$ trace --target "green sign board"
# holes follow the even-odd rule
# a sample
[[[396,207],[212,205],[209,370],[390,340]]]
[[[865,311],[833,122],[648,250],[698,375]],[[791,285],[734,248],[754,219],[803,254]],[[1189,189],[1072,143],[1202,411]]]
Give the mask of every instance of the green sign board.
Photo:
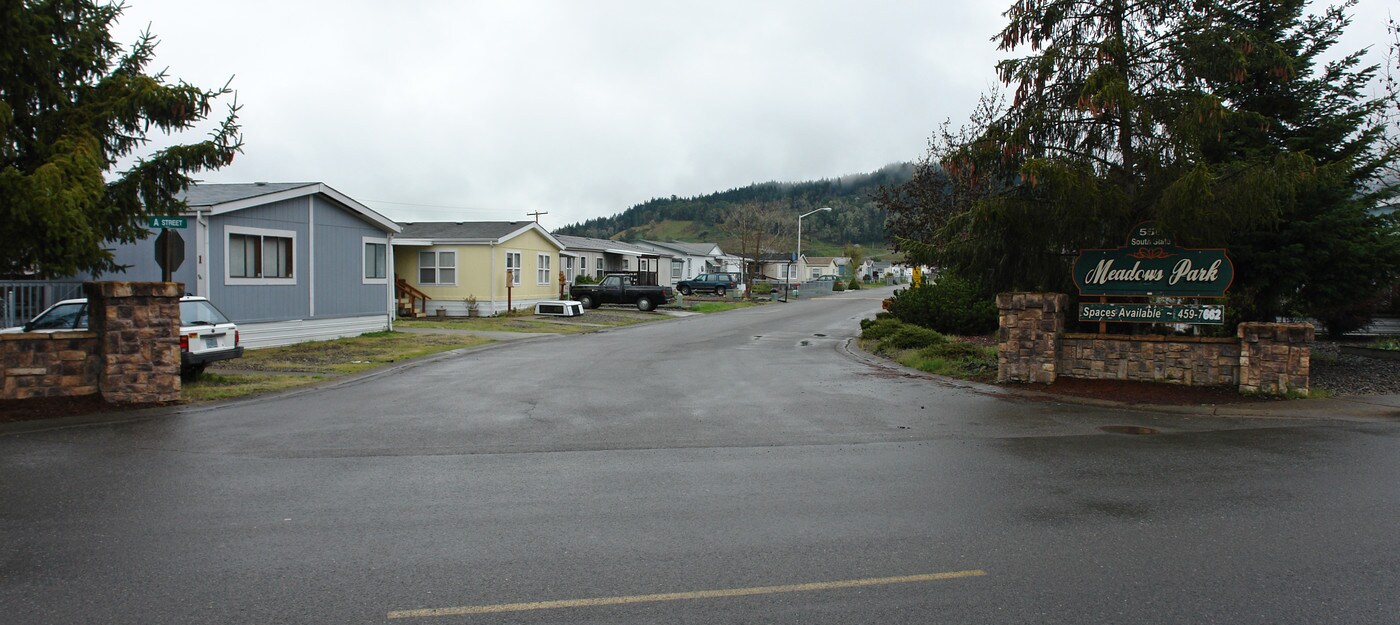
[[[1161,305],[1139,304],[1080,303],[1079,308],[1079,317],[1081,321],[1090,322],[1163,323],[1182,323],[1202,325],[1224,325],[1224,308],[1219,305]]]
[[[181,216],[148,216],[148,225],[152,228],[166,229],[170,228],[183,229],[188,227],[188,218]]]
[[[1160,235],[1149,225],[1143,224],[1136,228],[1128,241],[1129,245],[1114,249],[1082,249],[1074,263],[1073,278],[1082,296],[1128,296],[1223,297],[1233,280],[1233,265],[1224,249],[1196,249],[1176,247],[1170,239]]]

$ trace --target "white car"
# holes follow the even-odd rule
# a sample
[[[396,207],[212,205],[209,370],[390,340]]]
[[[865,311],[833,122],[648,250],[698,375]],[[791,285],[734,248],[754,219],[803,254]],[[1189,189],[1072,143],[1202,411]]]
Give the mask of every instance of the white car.
[[[205,297],[185,296],[180,299],[180,336],[182,376],[191,380],[201,374],[210,362],[241,357],[243,352],[237,327]],[[88,307],[86,298],[60,300],[23,326],[1,330],[0,333],[31,332],[52,332],[82,330],[88,329]]]

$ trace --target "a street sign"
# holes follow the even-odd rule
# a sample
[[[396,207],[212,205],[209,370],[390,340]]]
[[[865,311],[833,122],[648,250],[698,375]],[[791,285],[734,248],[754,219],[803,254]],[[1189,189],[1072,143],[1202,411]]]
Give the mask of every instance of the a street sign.
[[[168,229],[173,228],[184,229],[188,227],[188,218],[181,216],[148,216],[148,224],[150,228]]]
[[[164,228],[155,240],[155,259],[157,263],[163,270],[163,281],[171,282],[171,274],[179,268],[185,258],[185,246],[182,236],[176,231]]]
[[[1080,302],[1079,307],[1079,317],[1081,321],[1088,322],[1163,323],[1181,323],[1201,325],[1224,325],[1224,308],[1219,305],[1158,305],[1136,304],[1094,303]]]

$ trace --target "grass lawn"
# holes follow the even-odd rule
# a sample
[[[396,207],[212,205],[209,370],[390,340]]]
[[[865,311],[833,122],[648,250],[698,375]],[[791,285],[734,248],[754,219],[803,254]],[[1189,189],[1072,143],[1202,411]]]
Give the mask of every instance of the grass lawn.
[[[214,368],[225,370],[335,374],[349,374],[396,362],[425,356],[444,351],[484,344],[491,340],[478,337],[457,335],[431,335],[397,332],[377,332],[354,337],[246,351],[242,358],[218,362]]]
[[[715,313],[760,305],[754,302],[745,301],[723,302],[699,301],[692,304],[688,304],[684,308],[690,312],[705,313]]]
[[[197,381],[183,383],[181,397],[184,402],[196,402],[215,401],[290,389],[315,383],[327,379],[325,375],[293,375],[246,373],[204,373]]]
[[[423,357],[445,351],[482,345],[493,341],[487,338],[458,334],[434,334],[399,332],[377,332],[354,337],[246,351],[241,358],[214,363],[213,370],[182,386],[182,400],[189,402],[213,401],[295,388],[405,360]],[[582,318],[547,320],[511,316],[440,321],[410,320],[397,321],[396,326],[418,328],[436,328],[493,331],[578,333],[666,318],[654,313],[636,313],[632,311],[592,311]]]

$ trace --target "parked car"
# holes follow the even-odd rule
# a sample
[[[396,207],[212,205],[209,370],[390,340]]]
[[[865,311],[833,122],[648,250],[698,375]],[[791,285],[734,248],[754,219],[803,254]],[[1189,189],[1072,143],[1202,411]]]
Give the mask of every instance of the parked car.
[[[570,299],[580,302],[584,308],[595,308],[604,303],[635,305],[639,310],[650,311],[661,305],[669,304],[674,298],[671,287],[637,284],[634,276],[627,274],[612,274],[607,276],[597,285],[576,284],[569,289]]]
[[[181,375],[187,379],[194,379],[212,362],[241,357],[244,351],[236,324],[231,321],[205,297],[185,296],[180,299],[180,323]],[[86,298],[59,301],[22,326],[0,330],[0,333],[81,331],[89,328],[88,305]]]
[[[718,296],[724,296],[729,289],[738,289],[742,282],[742,276],[736,272],[714,272],[698,274],[694,279],[680,281],[676,284],[676,288],[682,295],[689,295],[693,293],[713,293]]]

